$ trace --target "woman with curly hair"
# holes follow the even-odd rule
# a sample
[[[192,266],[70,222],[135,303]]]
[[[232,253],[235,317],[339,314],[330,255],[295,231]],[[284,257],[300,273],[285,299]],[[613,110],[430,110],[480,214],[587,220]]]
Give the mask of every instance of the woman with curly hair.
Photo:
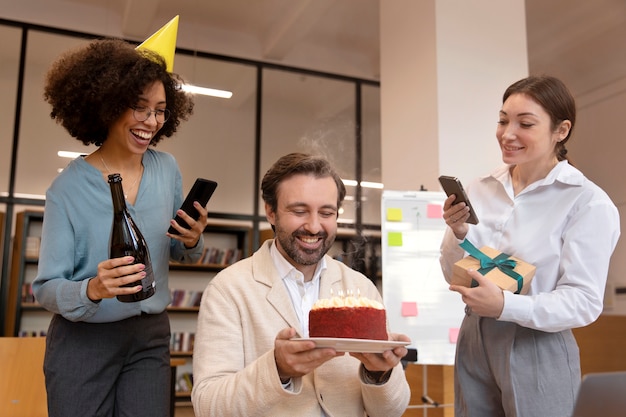
[[[162,138],[173,136],[182,120],[187,120],[193,109],[193,100],[180,89],[180,77],[167,71],[164,59],[154,52],[138,50],[123,40],[104,39],[64,53],[47,72],[44,97],[51,106],[51,117],[64,127],[71,136],[87,145],[94,144],[99,148],[87,156],[75,159],[66,167],[47,190],[38,274],[33,285],[36,300],[54,314],[48,331],[44,367],[50,416],[169,416],[170,381],[169,342],[170,330],[166,307],[170,302],[168,267],[170,259],[182,262],[197,262],[203,249],[202,233],[207,220],[207,211],[196,202],[200,217],[196,222],[184,212],[176,212],[182,202],[182,179],[177,163],[172,155],[152,149]],[[156,294],[142,301],[120,302],[115,296],[141,292],[141,285],[128,286],[145,276],[143,263],[134,264],[132,256],[109,259],[109,241],[113,211],[108,175],[121,173],[127,207],[148,243],[156,286]],[[178,213],[191,226],[190,230],[182,228],[173,218]],[[171,224],[182,234],[176,235],[166,232]]]

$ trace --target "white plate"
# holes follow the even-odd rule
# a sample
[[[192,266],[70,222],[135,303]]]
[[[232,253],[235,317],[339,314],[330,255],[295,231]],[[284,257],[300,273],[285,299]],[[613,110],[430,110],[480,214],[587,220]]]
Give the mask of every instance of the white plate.
[[[397,341],[374,340],[364,339],[336,338],[316,337],[311,338],[294,338],[290,340],[307,341],[311,341],[315,342],[317,348],[333,348],[339,352],[377,353],[381,353],[387,350],[397,347],[409,345],[411,342]]]

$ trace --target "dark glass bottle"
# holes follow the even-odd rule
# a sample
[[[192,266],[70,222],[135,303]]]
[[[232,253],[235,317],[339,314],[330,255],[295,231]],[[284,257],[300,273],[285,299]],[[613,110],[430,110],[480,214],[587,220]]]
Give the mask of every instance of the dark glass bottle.
[[[152,296],[155,292],[155,283],[153,271],[147,244],[144,238],[127,209],[122,186],[122,179],[119,173],[115,173],[108,176],[108,181],[110,185],[113,205],[113,221],[110,242],[110,258],[116,258],[126,256],[134,256],[134,263],[141,263],[145,265],[146,276],[141,280],[123,286],[132,287],[141,284],[143,289],[136,293],[128,295],[118,295],[117,300],[124,302],[134,302],[143,300]]]

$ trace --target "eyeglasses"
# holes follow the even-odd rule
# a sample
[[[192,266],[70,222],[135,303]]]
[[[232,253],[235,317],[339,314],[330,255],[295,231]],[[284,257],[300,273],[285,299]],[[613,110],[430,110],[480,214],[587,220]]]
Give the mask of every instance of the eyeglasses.
[[[156,122],[162,124],[168,120],[170,116],[170,111],[167,109],[160,109],[152,110],[151,108],[142,106],[131,107],[133,110],[133,115],[136,120],[140,122],[143,122],[149,119],[154,112]]]

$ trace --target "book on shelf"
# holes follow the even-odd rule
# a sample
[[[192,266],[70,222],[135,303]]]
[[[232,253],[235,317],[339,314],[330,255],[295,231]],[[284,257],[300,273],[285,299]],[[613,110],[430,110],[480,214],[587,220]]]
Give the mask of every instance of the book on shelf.
[[[170,340],[170,351],[175,352],[191,353],[193,350],[195,337],[195,333],[189,332],[172,332]]]
[[[26,236],[25,255],[26,259],[37,259],[39,256],[39,252],[40,248],[41,238],[37,236]]]
[[[47,330],[33,331],[35,330],[20,330],[18,334],[19,337],[45,337],[47,333]]]
[[[21,302],[24,303],[38,303],[35,299],[34,294],[32,288],[32,283],[23,283],[22,285]]]
[[[234,248],[222,249],[214,247],[207,247],[203,249],[203,253],[198,263],[203,264],[223,265],[225,266],[230,265],[236,262],[242,258],[242,251],[238,248]]]
[[[201,301],[202,295],[202,291],[197,291],[178,289],[170,289],[171,295],[171,300],[170,307],[182,307],[186,308],[191,307],[199,307]]]
[[[193,384],[193,377],[192,373],[187,372],[182,374],[182,375],[178,377],[176,385],[176,391],[179,392],[189,392],[192,390]]]

